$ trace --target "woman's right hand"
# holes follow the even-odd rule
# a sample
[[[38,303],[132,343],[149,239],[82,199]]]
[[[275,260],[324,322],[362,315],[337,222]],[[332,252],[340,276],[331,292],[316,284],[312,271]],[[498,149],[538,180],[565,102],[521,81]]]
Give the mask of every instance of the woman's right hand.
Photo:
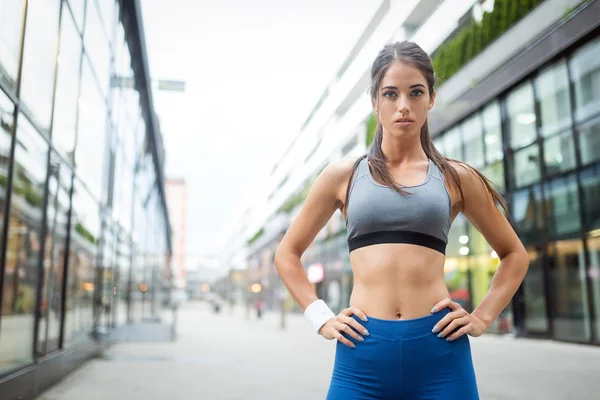
[[[362,342],[364,339],[362,335],[368,336],[369,332],[353,318],[351,318],[351,315],[355,315],[364,321],[368,321],[366,315],[356,307],[352,306],[341,311],[339,315],[327,321],[321,328],[319,332],[324,338],[329,340],[336,339],[342,343],[350,347],[355,348],[355,344],[344,336],[341,332],[344,332],[355,339]]]

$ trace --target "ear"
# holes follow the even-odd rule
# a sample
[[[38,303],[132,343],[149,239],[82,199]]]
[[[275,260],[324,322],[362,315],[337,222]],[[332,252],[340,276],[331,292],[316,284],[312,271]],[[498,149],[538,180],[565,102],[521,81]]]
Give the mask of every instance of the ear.
[[[433,108],[435,101],[436,96],[436,92],[434,90],[430,100],[428,108],[428,110],[431,110]]]

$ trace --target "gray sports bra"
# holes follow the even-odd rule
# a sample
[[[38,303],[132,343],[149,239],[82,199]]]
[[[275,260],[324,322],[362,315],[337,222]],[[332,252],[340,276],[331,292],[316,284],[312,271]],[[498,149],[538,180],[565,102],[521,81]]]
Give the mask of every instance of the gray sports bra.
[[[350,252],[358,248],[383,243],[405,243],[423,246],[445,253],[451,221],[451,201],[441,171],[433,161],[429,160],[428,175],[421,184],[413,186],[402,186],[409,194],[402,195],[391,188],[377,183],[370,172],[366,156],[359,163],[352,179],[346,212],[347,238]]]

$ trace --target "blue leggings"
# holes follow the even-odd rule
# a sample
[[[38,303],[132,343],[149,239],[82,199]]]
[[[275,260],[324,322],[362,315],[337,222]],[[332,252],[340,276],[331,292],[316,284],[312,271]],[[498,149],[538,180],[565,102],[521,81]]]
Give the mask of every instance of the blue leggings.
[[[450,342],[432,333],[433,326],[450,311],[445,309],[437,313],[420,318],[408,320],[383,320],[369,317],[367,322],[354,318],[369,331],[370,335],[365,337],[365,342],[360,342],[345,334],[345,336],[356,344],[356,348],[351,348],[337,341],[334,367],[327,400],[379,399],[410,400],[479,400],[468,335],[464,335]]]

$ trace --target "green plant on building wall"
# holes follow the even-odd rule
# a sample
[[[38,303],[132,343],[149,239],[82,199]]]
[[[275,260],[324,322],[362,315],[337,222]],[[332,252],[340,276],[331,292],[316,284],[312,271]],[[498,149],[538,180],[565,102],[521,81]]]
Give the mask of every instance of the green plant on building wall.
[[[374,140],[377,123],[375,116],[372,113],[368,119],[367,118],[366,129],[366,146],[369,147],[373,141]]]
[[[264,228],[261,227],[247,242],[248,245],[250,245],[253,243],[264,234]]]
[[[470,25],[464,28],[449,41],[440,45],[433,55],[432,60],[437,76],[442,80],[447,80],[492,42],[544,0],[496,0],[493,11],[484,13],[480,25],[473,19]]]

